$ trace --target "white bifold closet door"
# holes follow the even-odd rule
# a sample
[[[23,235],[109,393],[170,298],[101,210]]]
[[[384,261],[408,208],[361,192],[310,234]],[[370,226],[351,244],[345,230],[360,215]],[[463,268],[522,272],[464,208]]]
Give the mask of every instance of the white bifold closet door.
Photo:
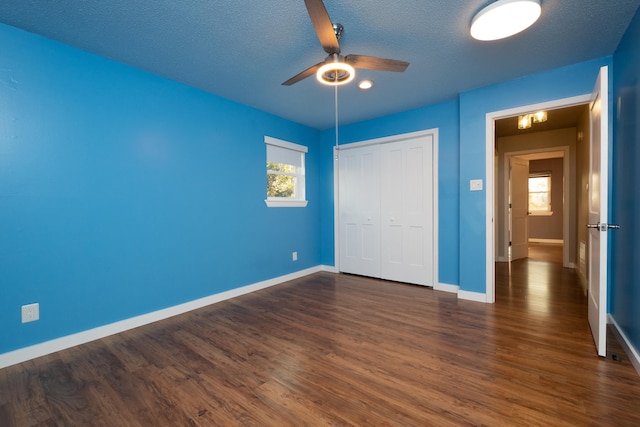
[[[339,193],[340,215],[340,271],[374,277],[380,277],[380,152],[379,145],[371,145],[339,152]]]
[[[433,237],[433,135],[424,135],[399,141],[340,150],[339,159],[340,265],[340,270],[344,272],[433,287],[434,252]]]

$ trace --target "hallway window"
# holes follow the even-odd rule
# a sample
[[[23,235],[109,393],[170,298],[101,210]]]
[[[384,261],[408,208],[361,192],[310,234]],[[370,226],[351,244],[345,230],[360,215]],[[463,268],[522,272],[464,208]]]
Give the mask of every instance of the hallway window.
[[[542,173],[530,174],[528,181],[528,189],[529,213],[532,215],[548,215],[552,214],[551,207],[551,172],[547,173]]]

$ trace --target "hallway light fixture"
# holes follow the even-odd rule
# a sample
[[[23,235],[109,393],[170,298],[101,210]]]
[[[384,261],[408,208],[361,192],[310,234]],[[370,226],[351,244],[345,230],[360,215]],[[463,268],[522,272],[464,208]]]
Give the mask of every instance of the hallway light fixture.
[[[535,23],[540,16],[541,12],[540,0],[498,0],[484,8],[476,14],[472,21],[470,32],[472,37],[478,40],[485,41],[497,40],[509,37],[523,31]]]
[[[518,129],[522,130],[524,129],[528,129],[532,127],[532,123],[541,123],[547,121],[547,111],[539,111],[537,112],[518,116]]]
[[[532,122],[531,115],[522,115],[518,117],[518,129],[526,129],[531,128],[532,124]]]
[[[532,114],[533,122],[534,123],[541,123],[547,121],[547,112],[545,111],[539,111],[537,112]]]

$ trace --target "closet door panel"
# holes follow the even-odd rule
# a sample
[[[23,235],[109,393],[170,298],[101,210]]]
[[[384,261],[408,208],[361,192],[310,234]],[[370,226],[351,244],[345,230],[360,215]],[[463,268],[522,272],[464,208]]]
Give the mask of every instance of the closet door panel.
[[[380,277],[380,226],[379,222],[380,214],[380,179],[379,146],[367,146],[339,151],[339,164],[340,246],[340,271],[374,277]]]
[[[432,137],[421,137],[382,145],[381,158],[381,278],[423,285],[434,286],[431,279],[433,265],[432,240],[433,208],[432,193]]]

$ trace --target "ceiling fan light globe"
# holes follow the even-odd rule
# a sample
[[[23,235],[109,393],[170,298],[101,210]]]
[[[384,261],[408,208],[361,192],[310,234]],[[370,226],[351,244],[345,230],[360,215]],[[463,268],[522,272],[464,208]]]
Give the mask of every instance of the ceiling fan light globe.
[[[330,62],[321,66],[316,73],[316,77],[319,82],[326,85],[334,86],[347,84],[353,80],[355,76],[355,69],[349,64],[342,62]]]
[[[540,0],[498,0],[483,9],[475,15],[472,22],[470,32],[472,37],[478,40],[485,41],[497,40],[509,37],[523,31],[535,23],[540,16],[541,12]]]

